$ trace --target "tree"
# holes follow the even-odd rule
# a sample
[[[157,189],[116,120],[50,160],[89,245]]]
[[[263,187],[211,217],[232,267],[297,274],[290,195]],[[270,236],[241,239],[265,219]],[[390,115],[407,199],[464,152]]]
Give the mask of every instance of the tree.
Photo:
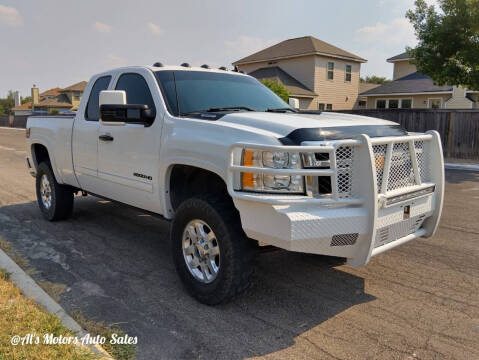
[[[365,83],[383,84],[392,81],[385,77],[375,76],[377,75],[373,75],[371,76],[366,76],[366,78],[360,78],[360,82]]]
[[[479,90],[479,0],[438,0],[441,11],[437,11],[434,6],[428,6],[424,0],[415,0],[415,9],[407,11],[406,16],[412,24],[419,42],[414,49],[408,48],[409,54],[419,71],[429,76],[439,85],[461,85],[472,90]]]
[[[290,92],[281,82],[274,80],[266,79],[262,79],[261,82],[286,102],[288,103],[288,100],[290,96]]]
[[[14,99],[13,92],[11,89],[8,93],[7,98],[0,98],[0,107],[3,108],[3,113],[5,114],[9,114],[12,107],[14,107]]]
[[[32,100],[31,96],[27,96],[27,97],[21,99],[21,103],[24,104]]]

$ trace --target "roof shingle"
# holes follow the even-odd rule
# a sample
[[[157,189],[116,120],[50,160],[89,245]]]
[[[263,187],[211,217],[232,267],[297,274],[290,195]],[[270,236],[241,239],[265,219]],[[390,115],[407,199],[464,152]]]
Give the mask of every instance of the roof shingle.
[[[366,62],[366,60],[358,56],[311,36],[302,37],[286,40],[250,55],[234,62],[233,65],[243,64],[246,63],[271,60],[279,58],[297,56],[317,54],[327,55],[350,59],[350,60],[358,62]]]
[[[53,98],[46,98],[40,101],[35,107],[40,107],[38,108],[46,107],[50,108],[51,107],[56,107],[71,108],[72,106],[68,98],[65,94],[61,94]]]
[[[74,84],[68,87],[61,90],[62,92],[69,91],[84,91],[85,87],[86,87],[87,83],[86,81],[81,81],[81,82]]]
[[[313,97],[317,95],[307,87],[299,81],[283,70],[277,66],[267,67],[258,69],[248,74],[249,75],[261,80],[266,79],[275,80],[280,82],[290,91],[292,95],[296,95],[309,96]]]
[[[443,92],[448,92],[452,91],[452,87],[447,85],[443,86],[435,85],[433,81],[429,76],[416,72],[390,82],[381,85],[381,86],[371,89],[360,94],[362,96],[382,95],[386,94],[413,93]]]
[[[406,60],[410,59],[408,52],[404,52],[400,54],[399,54],[388,59],[387,60],[388,62],[392,62],[400,60]]]

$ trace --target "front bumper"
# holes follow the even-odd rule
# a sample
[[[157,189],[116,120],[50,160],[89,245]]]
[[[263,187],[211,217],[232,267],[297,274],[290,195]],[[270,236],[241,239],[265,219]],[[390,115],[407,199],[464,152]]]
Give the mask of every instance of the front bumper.
[[[365,134],[354,140],[343,140],[297,147],[277,147],[277,150],[330,152],[331,158],[331,169],[301,169],[293,171],[308,176],[331,175],[332,193],[330,197],[288,196],[246,193],[235,190],[235,174],[242,171],[251,171],[235,164],[238,148],[257,148],[276,151],[271,146],[264,147],[253,144],[237,144],[232,147],[228,183],[228,189],[240,214],[243,228],[249,237],[287,250],[348,258],[348,264],[355,267],[367,264],[371,257],[418,237],[430,237],[436,231],[441,213],[444,193],[444,170],[441,144],[438,132],[432,131],[426,134],[389,138],[369,138]],[[338,149],[346,146],[355,147],[354,168],[351,172],[352,181],[351,192],[345,195],[338,191],[342,180],[337,176],[341,171],[335,157]],[[394,164],[398,144],[410,144],[411,183],[398,187]],[[421,141],[420,157],[414,145]],[[382,167],[378,167],[378,157],[381,157]],[[426,165],[428,170],[424,176]]]

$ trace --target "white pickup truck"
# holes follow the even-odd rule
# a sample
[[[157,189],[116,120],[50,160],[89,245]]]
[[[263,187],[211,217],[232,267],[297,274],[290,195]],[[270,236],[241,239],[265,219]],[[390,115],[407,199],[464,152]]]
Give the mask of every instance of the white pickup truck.
[[[76,117],[52,116],[30,117],[27,124],[27,167],[36,180],[38,203],[42,213],[50,221],[64,219],[72,215],[74,194],[85,193],[121,202],[171,219],[171,251],[179,275],[189,293],[203,303],[216,304],[229,300],[246,289],[251,282],[258,244],[266,244],[292,251],[343,257],[350,266],[363,266],[374,256],[419,237],[429,237],[435,233],[441,214],[444,190],[444,171],[441,142],[438,132],[408,133],[396,123],[372,118],[336,113],[302,112],[292,108],[254,78],[237,72],[185,66],[160,66],[126,67],[95,75],[87,85]]]

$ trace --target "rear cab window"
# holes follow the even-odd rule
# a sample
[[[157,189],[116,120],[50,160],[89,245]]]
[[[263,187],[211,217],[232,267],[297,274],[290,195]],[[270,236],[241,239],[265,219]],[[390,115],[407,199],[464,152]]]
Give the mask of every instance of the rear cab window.
[[[91,90],[86,109],[85,114],[85,119],[88,121],[99,121],[99,95],[102,90],[107,90],[111,80],[111,76],[104,76],[97,79],[94,84]]]

